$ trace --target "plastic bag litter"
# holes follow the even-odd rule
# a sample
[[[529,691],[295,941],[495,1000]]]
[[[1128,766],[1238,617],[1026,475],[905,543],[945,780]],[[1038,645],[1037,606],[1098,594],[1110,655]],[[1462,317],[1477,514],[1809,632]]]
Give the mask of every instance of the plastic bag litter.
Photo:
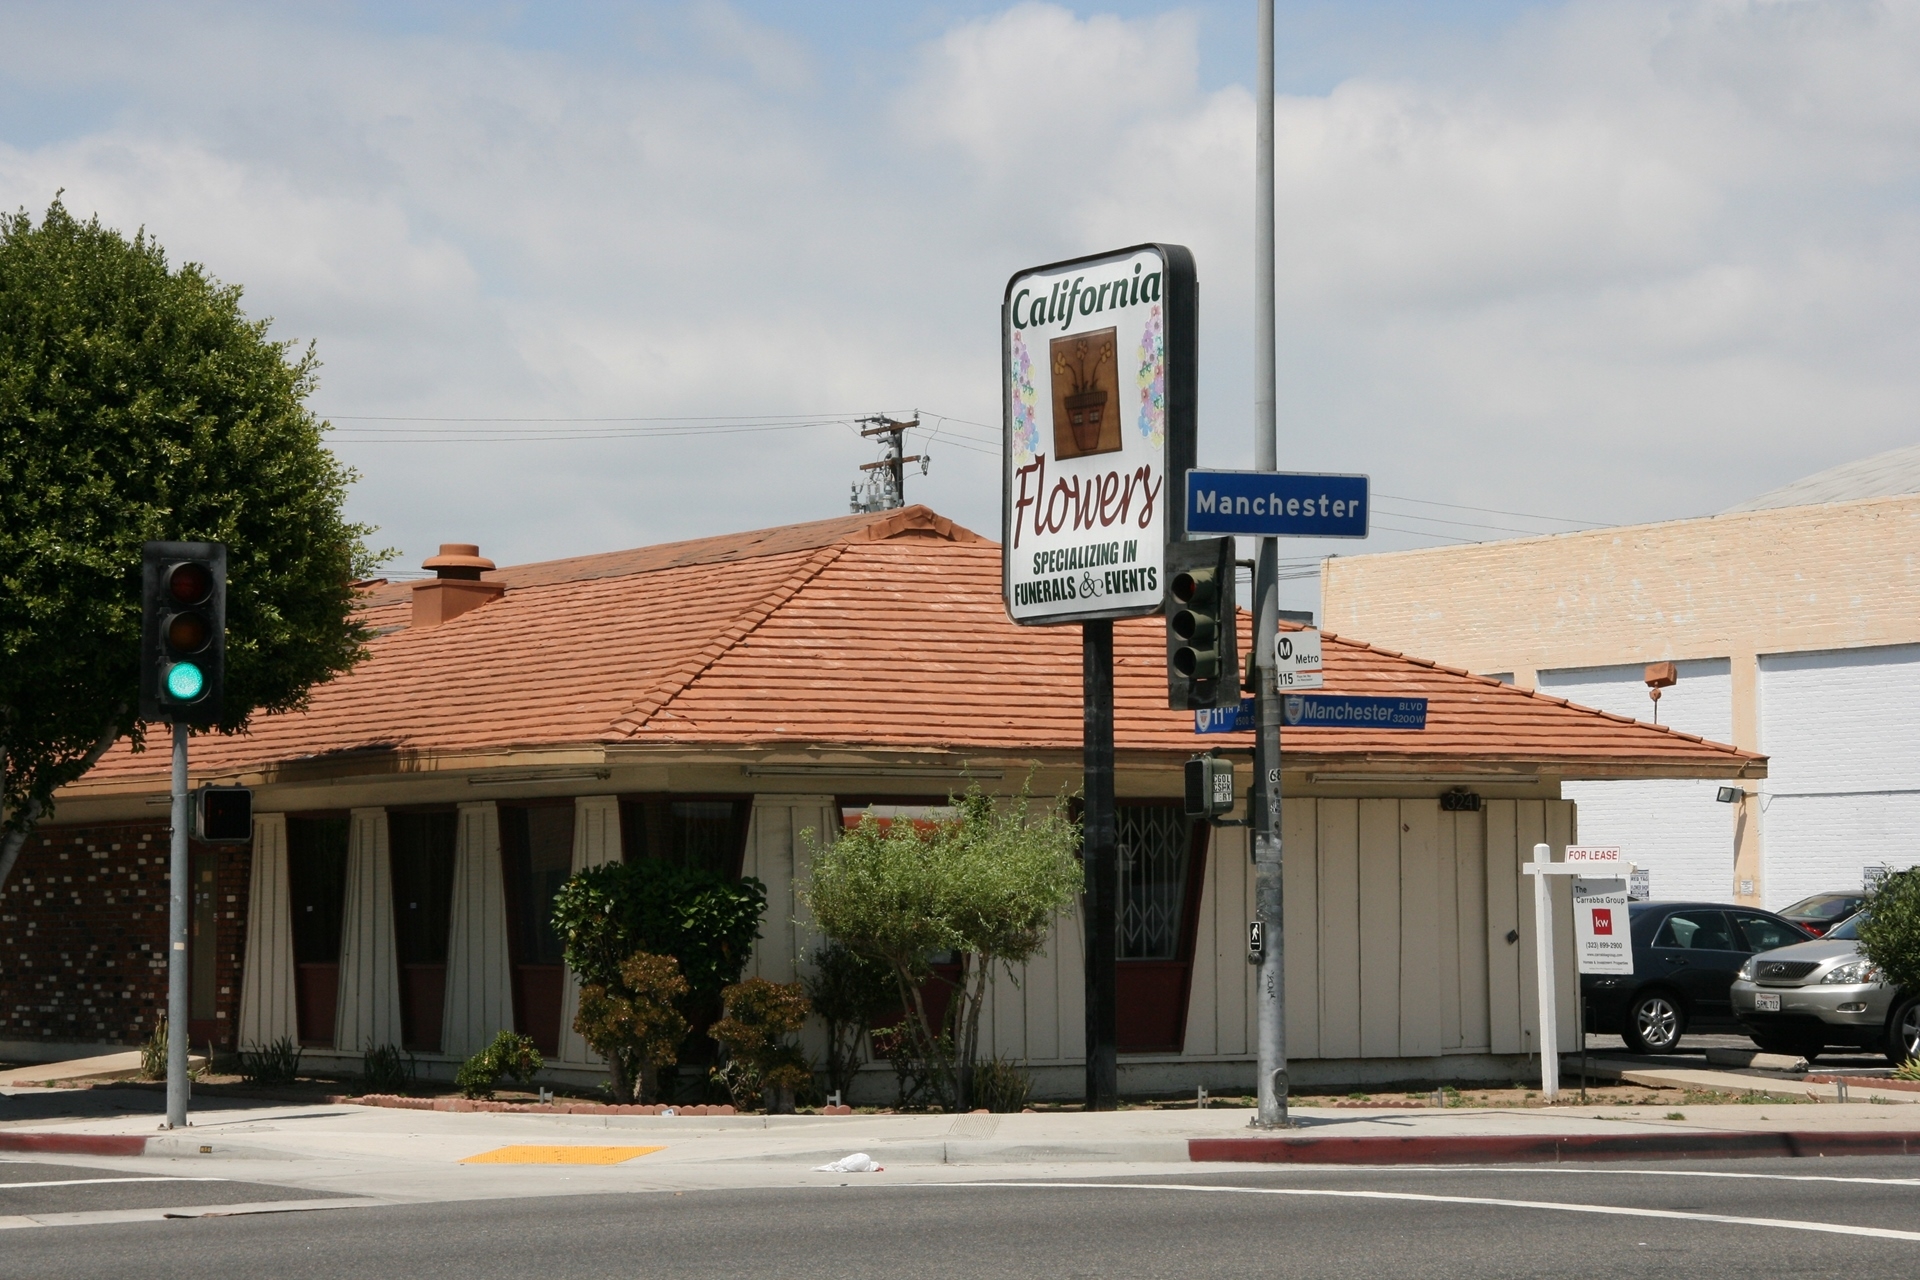
[[[883,1171],[884,1167],[875,1162],[870,1155],[863,1153],[853,1153],[839,1160],[815,1167],[814,1172],[845,1173],[862,1173]]]

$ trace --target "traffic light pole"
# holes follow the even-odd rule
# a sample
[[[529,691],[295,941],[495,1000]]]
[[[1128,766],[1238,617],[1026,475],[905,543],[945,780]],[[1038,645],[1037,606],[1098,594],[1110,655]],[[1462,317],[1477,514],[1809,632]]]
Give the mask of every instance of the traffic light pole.
[[[168,995],[167,1101],[166,1129],[186,1127],[188,1098],[189,1012],[188,936],[190,897],[188,842],[191,822],[188,786],[188,724],[177,718],[172,726],[170,891]]]
[[[1251,812],[1255,885],[1255,917],[1264,932],[1257,991],[1257,1109],[1252,1125],[1262,1128],[1286,1127],[1288,1083],[1285,1047],[1285,996],[1280,744],[1281,713],[1274,662],[1278,620],[1278,540],[1270,537],[1260,539],[1255,576],[1255,628],[1254,653],[1256,738]],[[1268,472],[1277,471],[1277,414],[1274,181],[1274,0],[1260,0],[1258,11],[1259,80],[1256,121],[1255,298],[1255,469]]]
[[[1113,623],[1109,621],[1083,622],[1083,768],[1084,772],[1083,847],[1086,922],[1085,941],[1086,1111],[1111,1111],[1117,1107],[1117,1005],[1116,982],[1118,879],[1114,761]]]

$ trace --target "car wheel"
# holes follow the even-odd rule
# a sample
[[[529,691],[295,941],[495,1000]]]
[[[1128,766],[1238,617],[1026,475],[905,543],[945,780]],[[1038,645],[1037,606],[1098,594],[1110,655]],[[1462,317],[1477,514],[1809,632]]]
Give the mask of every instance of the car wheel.
[[[1886,1055],[1893,1065],[1898,1066],[1920,1056],[1920,997],[1909,997],[1898,1004],[1889,1020]]]
[[[1677,999],[1667,991],[1650,991],[1637,996],[1627,1010],[1623,1038],[1630,1049],[1640,1053],[1670,1053],[1678,1044],[1685,1030],[1686,1020],[1685,1014]]]

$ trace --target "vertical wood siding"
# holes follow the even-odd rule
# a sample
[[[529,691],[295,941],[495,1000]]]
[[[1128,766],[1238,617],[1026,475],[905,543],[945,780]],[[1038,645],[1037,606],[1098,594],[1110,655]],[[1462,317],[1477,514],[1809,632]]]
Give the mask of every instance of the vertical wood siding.
[[[236,1046],[266,1045],[281,1037],[298,1038],[287,855],[285,814],[260,814],[254,820],[245,955]]]
[[[571,873],[575,873],[622,859],[619,801],[617,796],[576,797]],[[604,1060],[589,1048],[573,1025],[579,1009],[579,984],[577,975],[569,967],[564,973],[558,1062],[570,1065],[600,1066]]]
[[[448,973],[441,1045],[443,1053],[465,1058],[485,1046],[498,1031],[514,1028],[510,964],[497,807],[492,801],[459,805],[459,833],[449,930]]]
[[[818,845],[837,839],[840,823],[837,801],[832,796],[756,795],[750,819],[742,868],[743,876],[759,878],[766,886],[768,898],[760,935],[744,975],[782,983],[804,979],[813,972],[812,954],[825,941],[798,896],[810,878],[809,836]],[[824,1063],[827,1049],[823,1024],[811,1018],[801,1036],[802,1049],[817,1062]]]
[[[336,1014],[335,1048],[356,1053],[385,1044],[398,1045],[402,1038],[386,813],[384,809],[358,809],[351,811]]]

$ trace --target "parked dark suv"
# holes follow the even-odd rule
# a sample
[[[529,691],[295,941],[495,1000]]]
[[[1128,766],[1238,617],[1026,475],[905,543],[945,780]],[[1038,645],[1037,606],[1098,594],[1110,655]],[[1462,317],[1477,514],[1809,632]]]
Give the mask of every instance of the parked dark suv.
[[[1672,1051],[1688,1028],[1740,1030],[1730,1006],[1729,989],[1750,955],[1807,940],[1811,935],[1786,920],[1768,912],[1726,904],[1634,902],[1629,907],[1634,974],[1629,975],[1582,975],[1582,992],[1588,1004],[1588,1031],[1621,1035],[1630,1050],[1647,1054]]]

